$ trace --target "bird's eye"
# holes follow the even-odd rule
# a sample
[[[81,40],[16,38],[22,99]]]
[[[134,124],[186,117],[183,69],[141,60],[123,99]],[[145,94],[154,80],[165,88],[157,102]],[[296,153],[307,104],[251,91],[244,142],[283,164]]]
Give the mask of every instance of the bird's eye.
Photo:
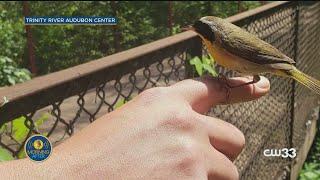
[[[196,32],[200,34],[205,38],[212,42],[215,41],[215,35],[213,29],[210,27],[211,26],[201,21],[196,21],[193,26]]]

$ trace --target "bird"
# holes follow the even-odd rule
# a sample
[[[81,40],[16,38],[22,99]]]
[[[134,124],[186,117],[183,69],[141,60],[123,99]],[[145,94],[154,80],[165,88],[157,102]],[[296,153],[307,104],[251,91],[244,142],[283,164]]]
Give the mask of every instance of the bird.
[[[247,83],[243,84],[244,85],[255,83],[260,80],[259,74],[265,73],[269,73],[280,76],[292,78],[313,91],[319,95],[320,95],[320,81],[302,72],[295,67],[295,61],[270,44],[262,40],[255,35],[250,33],[243,29],[221,18],[213,16],[205,16],[194,22],[188,29],[194,31],[202,40],[206,47],[209,54],[213,57],[217,64],[245,75],[253,75],[253,80]]]

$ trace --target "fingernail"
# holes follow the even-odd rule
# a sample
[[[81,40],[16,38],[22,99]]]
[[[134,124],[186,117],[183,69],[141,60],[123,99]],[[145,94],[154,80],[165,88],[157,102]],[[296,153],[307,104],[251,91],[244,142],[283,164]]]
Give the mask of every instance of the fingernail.
[[[262,76],[260,76],[260,80],[256,83],[256,86],[262,89],[269,89],[270,88],[270,84],[268,79]]]

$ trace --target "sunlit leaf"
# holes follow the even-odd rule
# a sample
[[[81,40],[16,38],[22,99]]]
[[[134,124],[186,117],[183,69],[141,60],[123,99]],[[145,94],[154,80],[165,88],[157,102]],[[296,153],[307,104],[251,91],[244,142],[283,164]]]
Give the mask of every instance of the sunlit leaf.
[[[304,176],[311,180],[312,179],[316,180],[316,179],[320,178],[320,176],[317,174],[313,172],[309,171],[309,172],[304,173]]]
[[[24,123],[25,121],[25,117],[22,116],[22,117],[16,119],[12,121],[12,131],[13,131],[12,135],[14,139],[21,143],[25,140],[28,134],[29,130],[25,125]]]
[[[206,56],[204,56],[202,60],[203,61],[203,65],[204,64],[210,65],[213,64],[211,59]]]
[[[0,148],[0,162],[12,160],[14,159],[10,152],[7,150],[1,147]]]
[[[49,119],[49,115],[50,114],[47,113],[43,114],[40,118],[35,121],[35,126],[38,128],[40,126]]]
[[[19,152],[17,156],[19,159],[22,159],[26,157],[25,151],[23,147]]]
[[[117,102],[114,106],[115,110],[116,109],[120,107],[126,103],[125,99],[123,98],[122,98],[117,101]]]
[[[0,130],[0,134],[4,132],[6,130],[7,126],[7,124],[5,124],[1,126]]]
[[[217,77],[218,75],[215,70],[212,66],[213,65],[203,64],[203,68],[210,73],[213,77]]]
[[[190,64],[195,66],[197,72],[200,77],[203,73],[203,69],[202,62],[199,57],[195,56],[197,57],[194,57],[194,58],[190,60]]]

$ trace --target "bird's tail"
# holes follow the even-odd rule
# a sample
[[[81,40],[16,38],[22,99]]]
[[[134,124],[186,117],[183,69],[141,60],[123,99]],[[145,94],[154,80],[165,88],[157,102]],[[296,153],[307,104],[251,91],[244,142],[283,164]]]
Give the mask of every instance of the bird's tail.
[[[288,75],[300,83],[312,90],[319,95],[320,95],[320,81],[302,72],[295,68],[291,70],[290,70],[286,73],[290,74]]]

